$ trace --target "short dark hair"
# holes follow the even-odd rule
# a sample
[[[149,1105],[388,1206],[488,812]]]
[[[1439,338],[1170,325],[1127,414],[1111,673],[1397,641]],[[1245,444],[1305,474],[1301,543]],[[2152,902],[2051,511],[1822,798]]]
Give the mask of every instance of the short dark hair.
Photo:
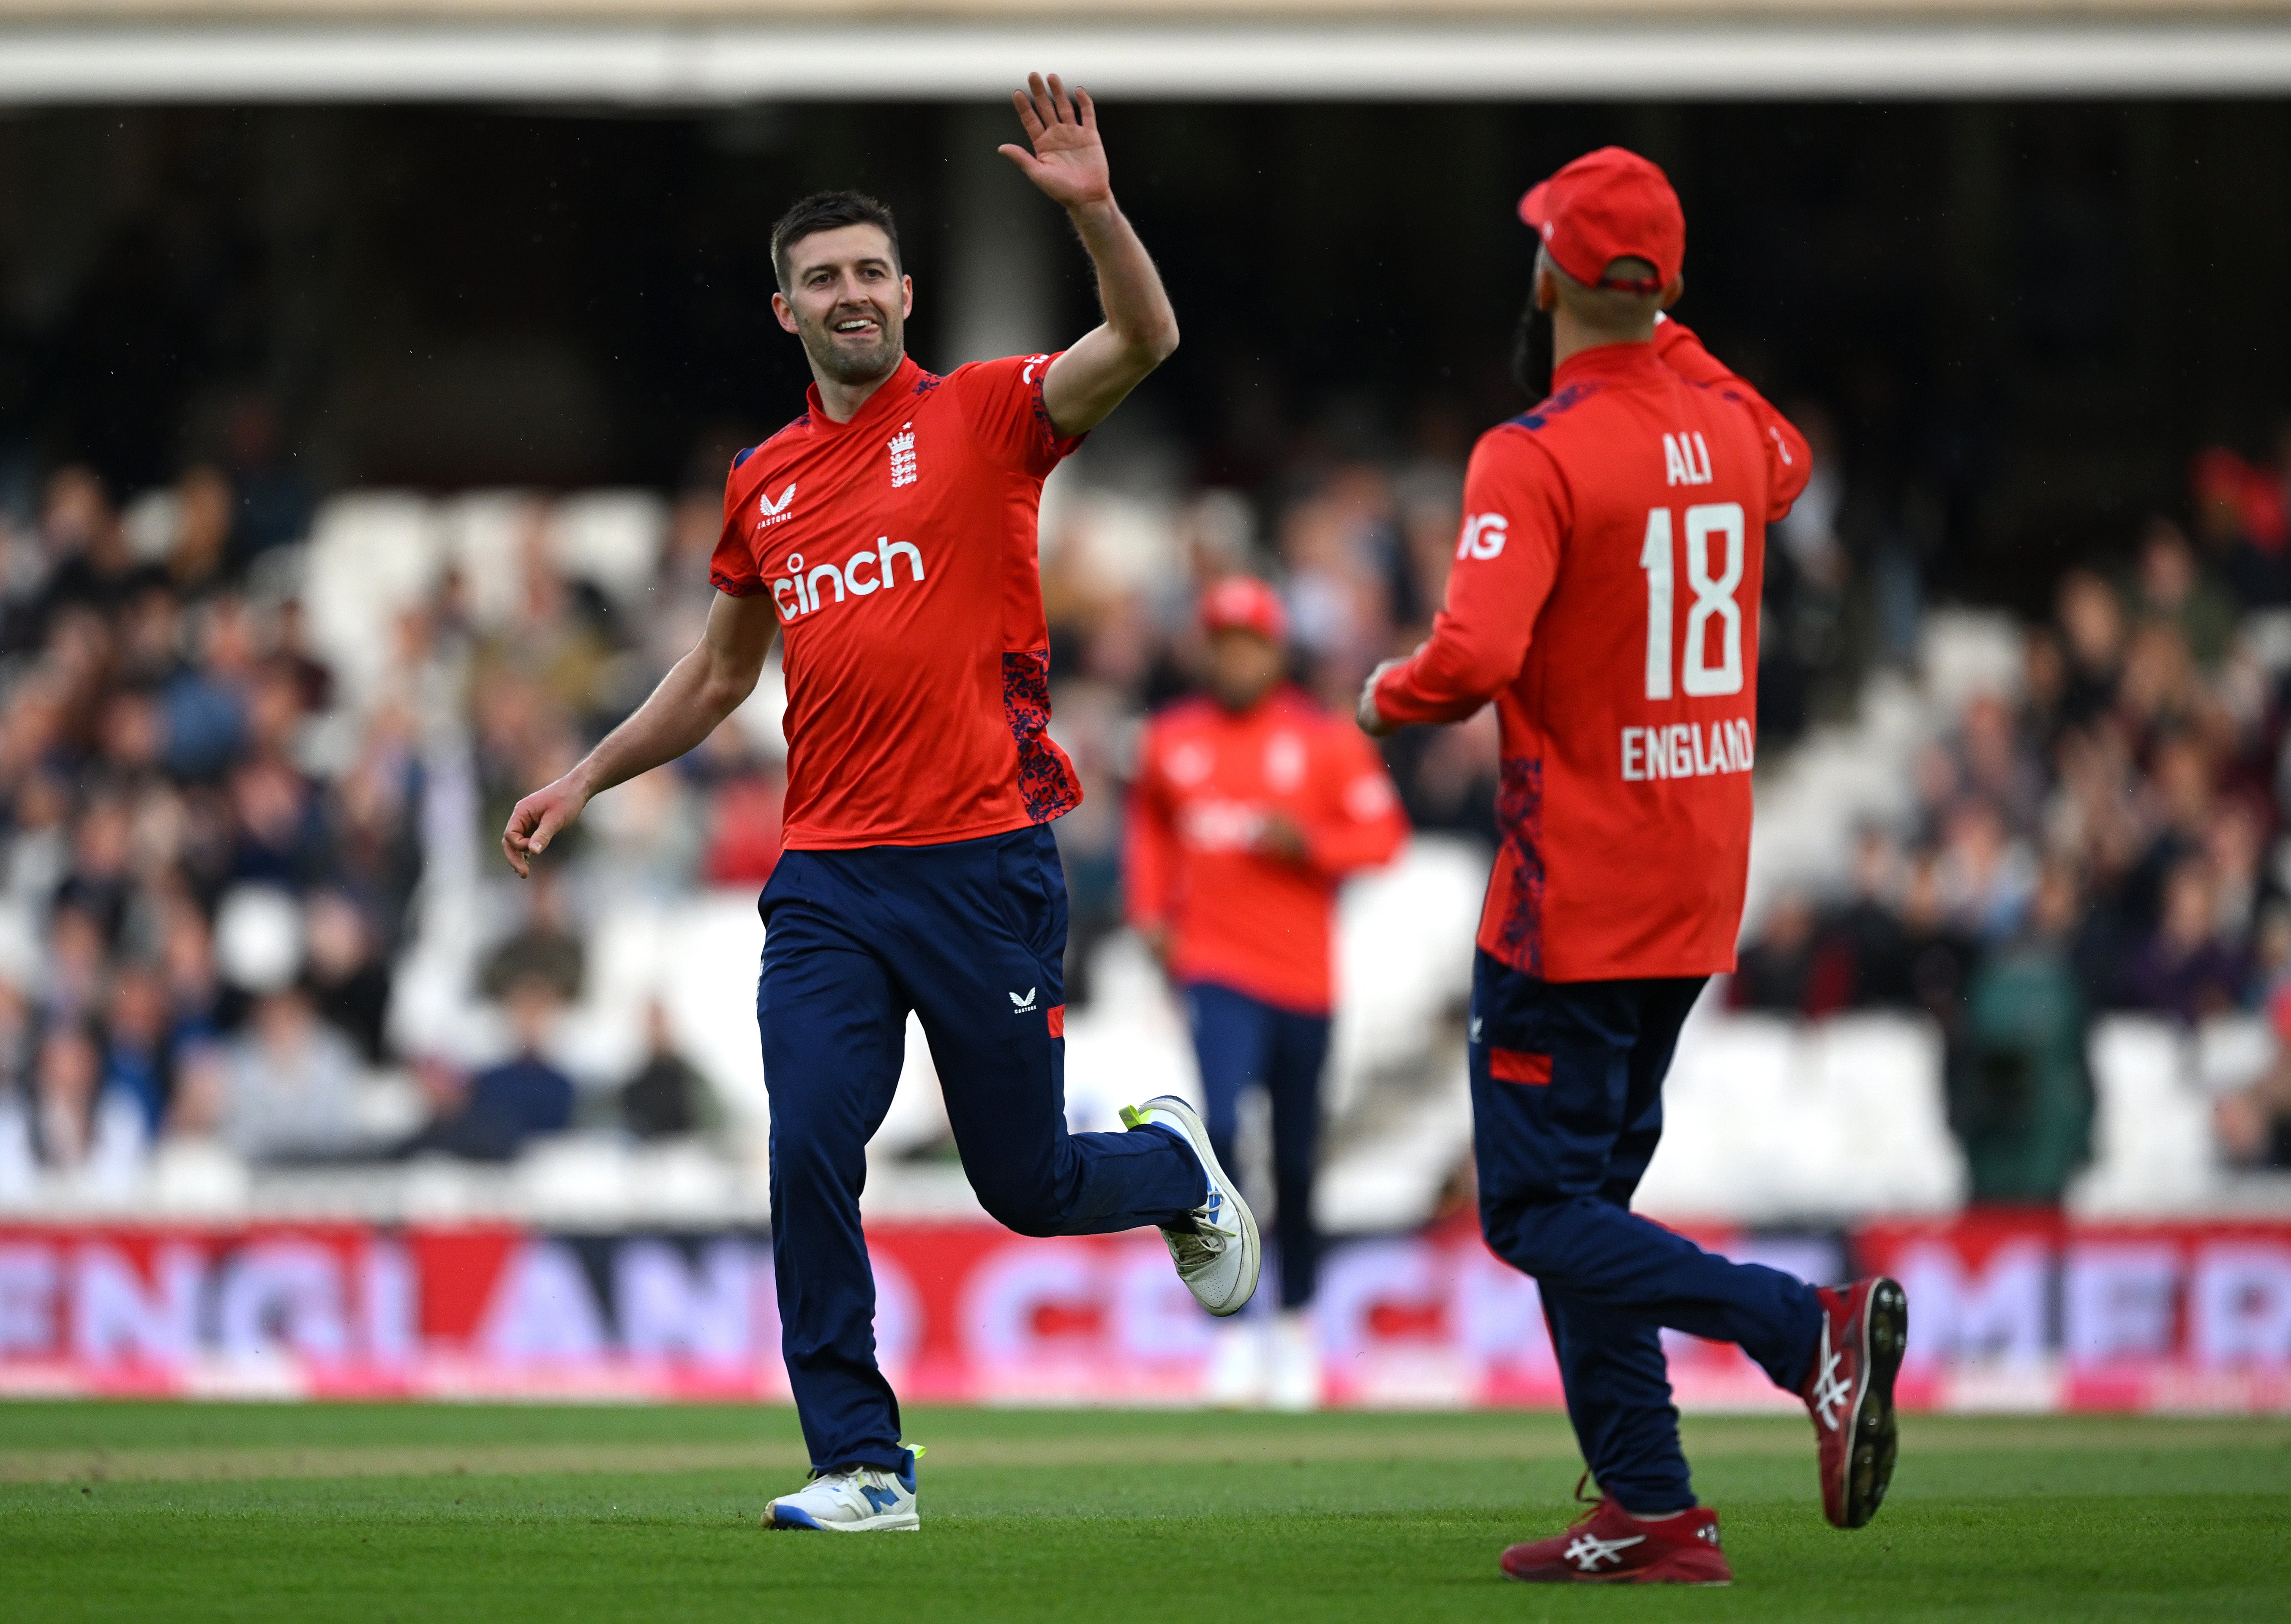
[[[897,229],[890,209],[873,197],[853,190],[833,190],[809,195],[791,206],[774,225],[769,243],[776,284],[785,293],[789,279],[788,251],[793,244],[813,234],[854,225],[874,225],[888,237],[894,270],[903,270]]]

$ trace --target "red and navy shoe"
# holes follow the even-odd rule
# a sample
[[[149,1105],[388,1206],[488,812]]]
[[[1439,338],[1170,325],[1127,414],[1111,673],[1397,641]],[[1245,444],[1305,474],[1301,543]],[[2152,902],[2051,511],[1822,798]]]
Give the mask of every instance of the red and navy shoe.
[[[1861,1528],[1871,1520],[1884,1500],[1894,1467],[1899,1440],[1893,1390],[1908,1338],[1906,1294],[1897,1281],[1873,1275],[1844,1287],[1817,1289],[1824,1317],[1813,1365],[1801,1393],[1815,1425],[1824,1512],[1830,1524],[1842,1528]]]
[[[1665,1518],[1644,1520],[1631,1516],[1610,1498],[1602,1498],[1564,1534],[1542,1540],[1512,1546],[1500,1557],[1506,1577],[1522,1582],[1578,1583],[1660,1583],[1710,1586],[1731,1585],[1732,1570],[1721,1549],[1716,1513],[1706,1507],[1691,1508]]]

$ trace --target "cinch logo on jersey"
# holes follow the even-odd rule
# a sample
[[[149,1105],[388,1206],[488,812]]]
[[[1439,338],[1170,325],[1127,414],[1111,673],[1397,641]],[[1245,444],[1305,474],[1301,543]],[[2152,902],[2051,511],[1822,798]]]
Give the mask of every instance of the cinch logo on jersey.
[[[863,548],[841,564],[823,563],[806,569],[801,553],[791,553],[784,563],[788,575],[771,583],[772,597],[785,623],[820,609],[823,587],[832,588],[833,602],[841,603],[848,593],[862,598],[899,583],[895,564],[903,553],[909,562],[912,582],[920,583],[926,578],[920,552],[913,543],[880,537],[873,548]]]
[[[1711,483],[1714,478],[1707,443],[1700,431],[1663,434],[1667,486],[1703,486]]]
[[[1621,777],[1628,782],[1685,778],[1750,771],[1755,759],[1752,724],[1745,719],[1710,723],[1706,735],[1704,725],[1684,723],[1650,728],[1627,727],[1621,730]]]

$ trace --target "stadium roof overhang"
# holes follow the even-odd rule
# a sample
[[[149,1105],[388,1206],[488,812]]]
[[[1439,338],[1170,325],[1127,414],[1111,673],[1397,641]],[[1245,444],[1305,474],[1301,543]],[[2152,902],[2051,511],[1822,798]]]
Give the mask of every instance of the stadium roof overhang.
[[[1105,94],[1150,98],[1441,99],[1799,98],[2266,95],[2291,90],[2291,0],[0,0],[0,106],[96,102],[428,100],[679,106],[821,99],[968,99],[1001,93],[1024,68],[1053,66]]]

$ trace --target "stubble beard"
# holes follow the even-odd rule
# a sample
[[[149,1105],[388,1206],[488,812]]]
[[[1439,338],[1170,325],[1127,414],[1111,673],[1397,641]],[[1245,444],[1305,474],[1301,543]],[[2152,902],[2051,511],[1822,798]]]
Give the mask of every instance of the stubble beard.
[[[903,322],[893,313],[879,310],[875,313],[881,325],[877,342],[863,351],[839,345],[830,326],[808,327],[803,335],[808,354],[817,369],[837,383],[848,386],[872,382],[886,376],[897,366],[904,352]]]

